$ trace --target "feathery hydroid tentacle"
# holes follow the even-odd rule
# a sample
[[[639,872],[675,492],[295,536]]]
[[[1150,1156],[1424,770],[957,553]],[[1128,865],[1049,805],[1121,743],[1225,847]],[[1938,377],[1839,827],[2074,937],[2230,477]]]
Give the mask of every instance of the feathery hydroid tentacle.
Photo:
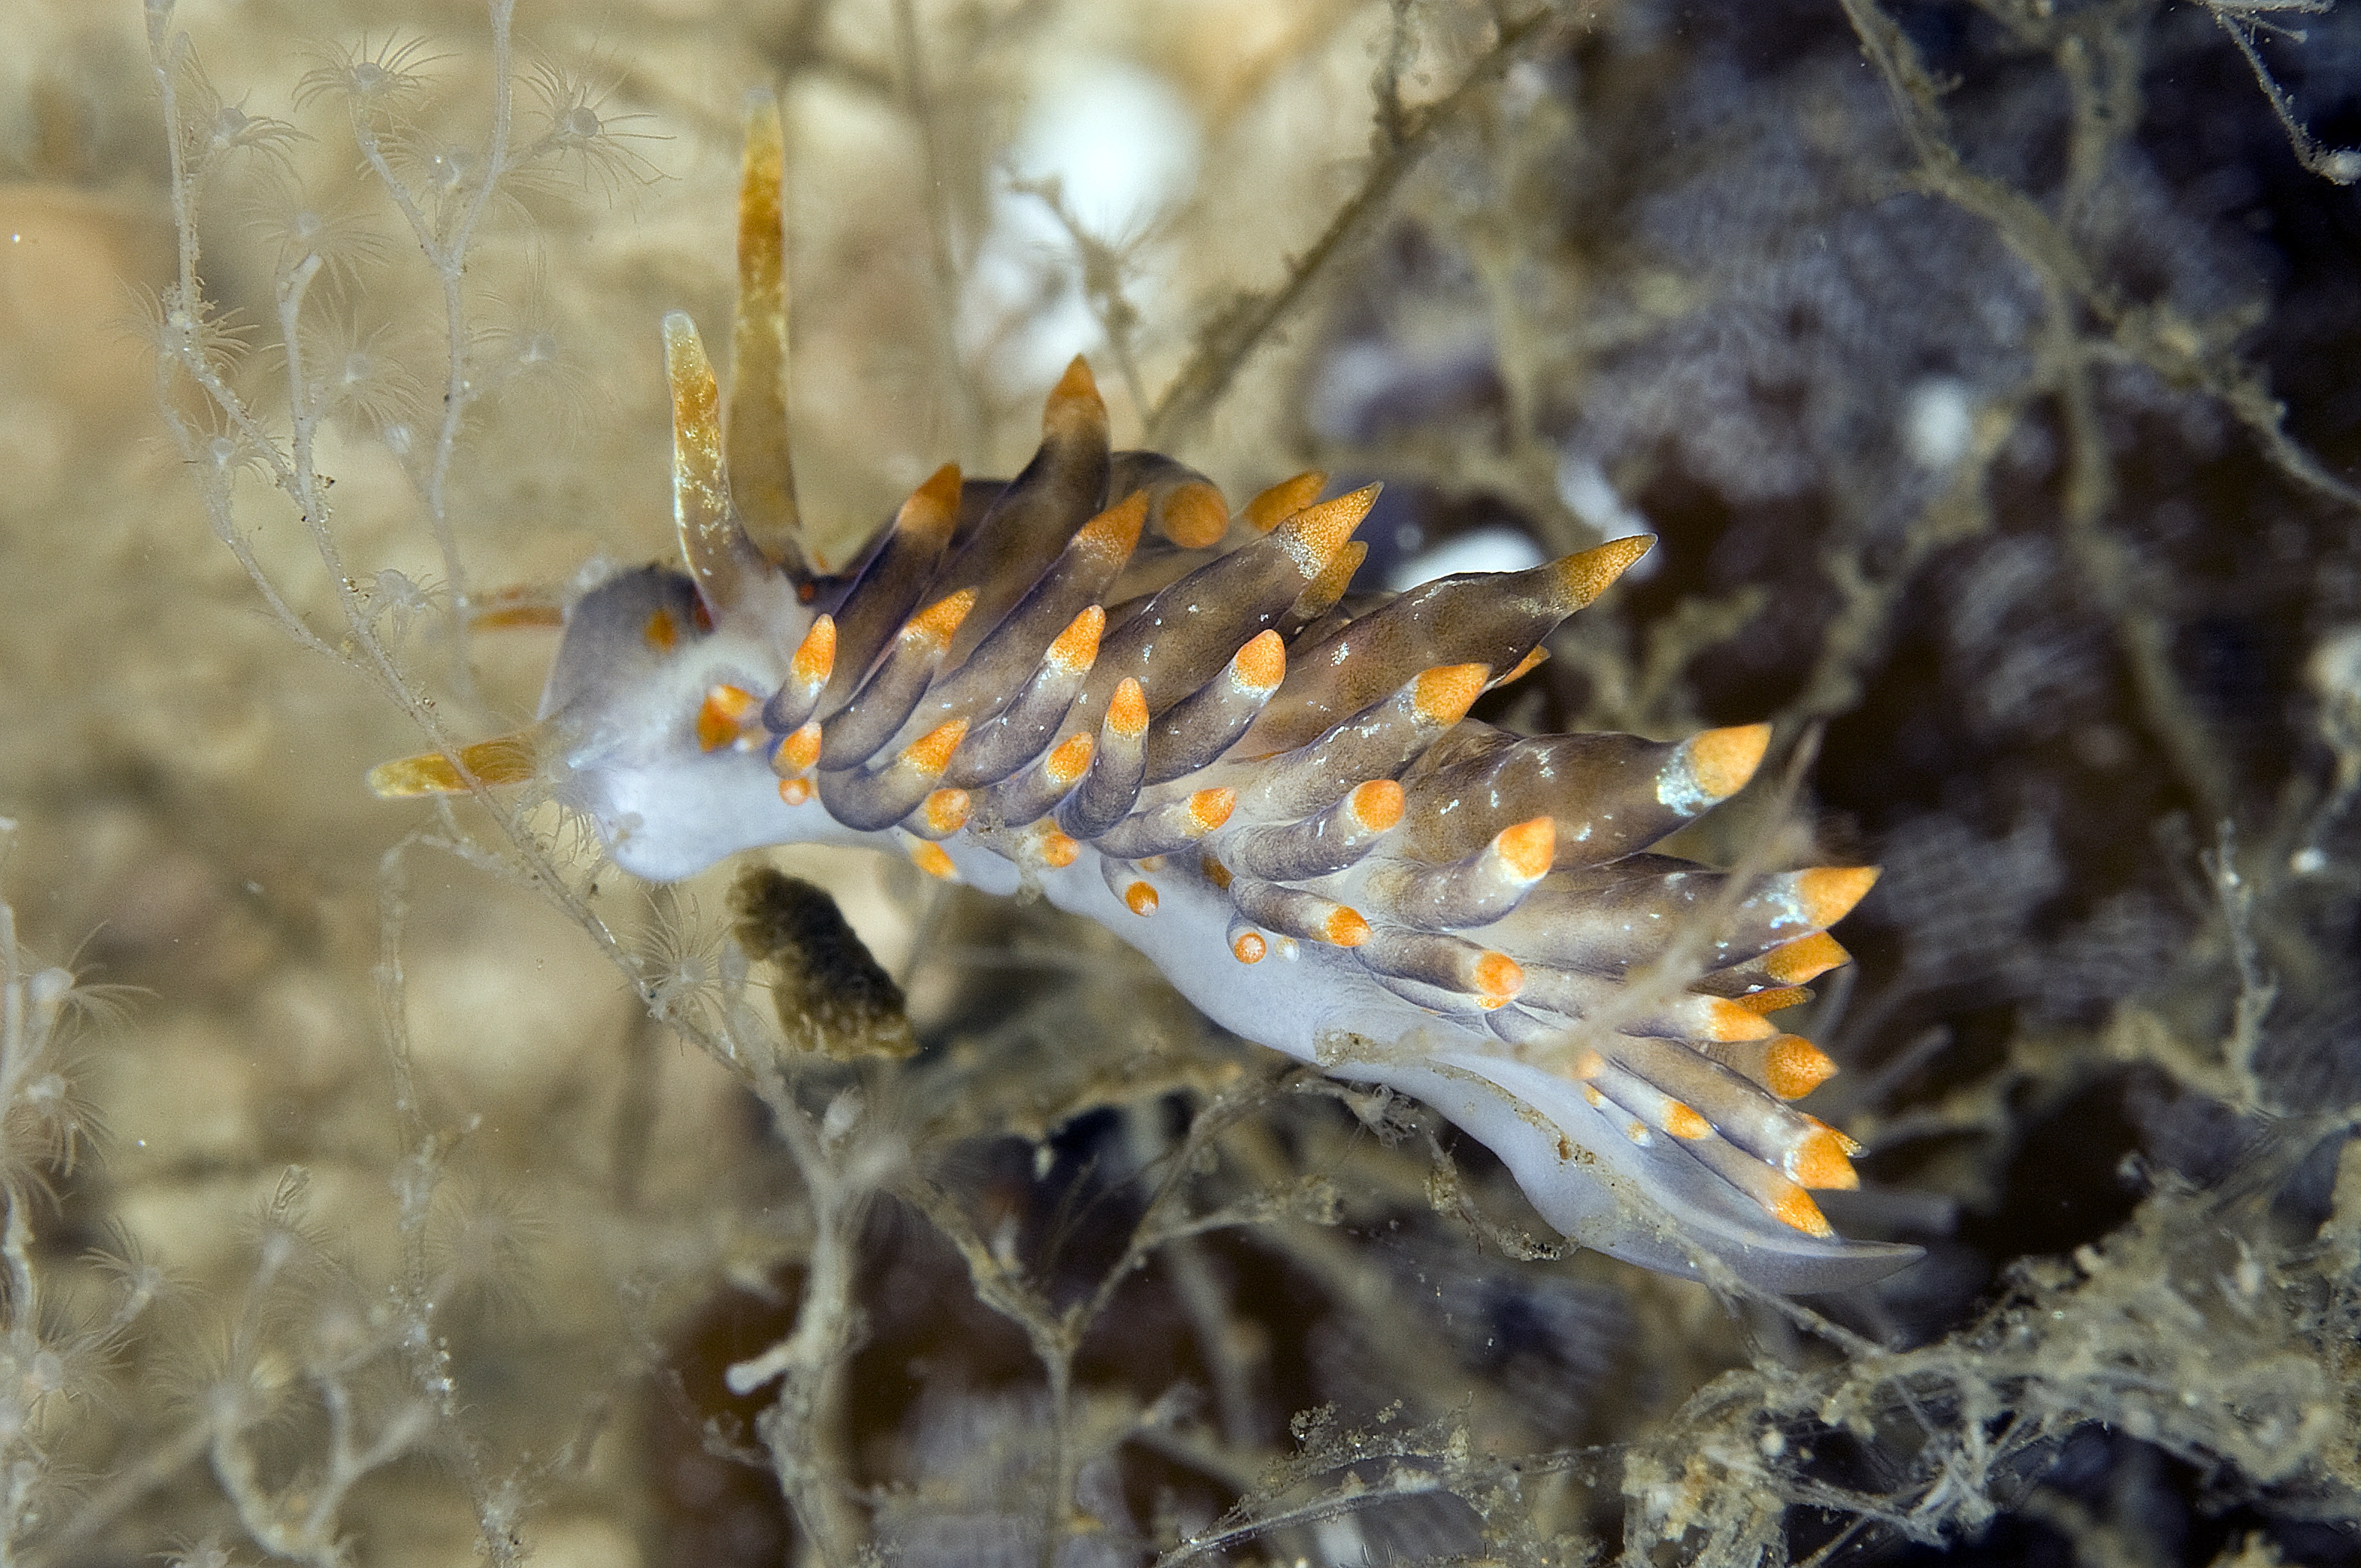
[[[794,486],[787,420],[789,321],[784,230],[784,139],[778,99],[770,89],[751,90],[746,100],[746,148],[741,184],[737,258],[739,306],[731,339],[731,382],[724,435],[732,493],[752,543],[763,556],[798,581],[809,581],[813,567],[802,534]]]

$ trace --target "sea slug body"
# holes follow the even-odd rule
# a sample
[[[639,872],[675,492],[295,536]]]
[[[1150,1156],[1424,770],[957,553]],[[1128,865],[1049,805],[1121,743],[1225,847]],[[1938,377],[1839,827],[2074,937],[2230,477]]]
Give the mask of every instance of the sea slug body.
[[[1449,576],[1369,606],[1346,596],[1376,488],[1321,500],[1322,475],[1298,476],[1233,510],[1209,480],[1164,455],[1110,450],[1105,407],[1080,358],[1049,394],[1037,455],[1006,483],[933,475],[847,570],[826,571],[800,538],[786,446],[785,291],[776,103],[759,96],[750,115],[729,411],[693,323],[675,313],[663,326],[675,411],[675,516],[687,571],[652,566],[614,576],[574,603],[536,724],[518,735],[378,768],[370,784],[390,797],[543,777],[596,824],[619,866],[670,881],[759,845],[853,842],[907,855],[927,871],[1002,894],[1026,886],[1118,932],[1221,1026],[1349,1080],[1389,1085],[1433,1106],[1499,1154],[1544,1219],[1575,1240],[1651,1266],[1694,1275],[1705,1255],[1772,1290],[1835,1289],[1889,1273],[1915,1249],[1838,1239],[1808,1190],[1855,1185],[1850,1139],[1789,1104],[1835,1070],[1825,1054],[1765,1018],[1847,954],[1826,932],[1874,881],[1869,868],[1817,868],[1759,877],[1751,887],[1648,847],[1743,786],[1764,755],[1768,726],[1715,729],[1673,743],[1600,734],[1519,738],[1465,717],[1481,693],[1526,673],[1551,630],[1605,590],[1652,543],[1627,538],[1523,572]],[[1687,986],[1631,985],[1689,916],[1716,921]]]

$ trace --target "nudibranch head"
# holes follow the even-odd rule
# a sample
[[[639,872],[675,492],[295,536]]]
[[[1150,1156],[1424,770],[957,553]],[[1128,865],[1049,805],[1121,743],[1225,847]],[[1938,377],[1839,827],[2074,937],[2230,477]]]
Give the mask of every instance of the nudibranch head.
[[[844,570],[829,571],[800,533],[785,437],[785,294],[777,219],[775,104],[753,114],[730,411],[692,323],[676,314],[663,324],[675,413],[674,510],[685,568],[623,571],[574,603],[536,725],[523,736],[382,767],[371,782],[389,795],[511,781],[536,770],[592,821],[624,870],[669,881],[754,846],[824,840],[878,846],[993,892],[1026,884],[1122,934],[1219,1025],[1346,1079],[1389,1085],[1430,1103],[1500,1155],[1543,1216],[1574,1239],[1653,1266],[1694,1274],[1708,1255],[1767,1288],[1828,1289],[1877,1277],[1915,1253],[1838,1239],[1809,1193],[1855,1185],[1850,1140],[1789,1103],[1835,1070],[1826,1055],[1768,1020],[1847,955],[1827,933],[1874,880],[1869,868],[1816,868],[1747,880],[1649,851],[1652,844],[1744,786],[1766,753],[1767,725],[1716,729],[1673,742],[1608,734],[1517,737],[1466,717],[1482,692],[1531,670],[1549,632],[1607,589],[1652,542],[1625,538],[1521,572],[1445,576],[1370,607],[1345,598],[1375,487],[1323,500],[1323,476],[1298,476],[1233,510],[1208,478],[1164,455],[1110,449],[1105,405],[1079,357],[1048,395],[1037,455],[1005,483],[938,471]],[[1678,931],[1686,969],[1663,973]]]

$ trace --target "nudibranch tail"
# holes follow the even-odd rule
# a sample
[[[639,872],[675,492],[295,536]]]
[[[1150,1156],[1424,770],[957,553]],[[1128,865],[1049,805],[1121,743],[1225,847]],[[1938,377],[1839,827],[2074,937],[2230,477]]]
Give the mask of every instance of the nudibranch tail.
[[[1817,866],[1744,879],[1651,850],[1659,840],[1746,786],[1768,751],[1768,725],[1730,726],[1667,742],[1621,735],[1514,736],[1466,717],[1483,692],[1531,671],[1558,624],[1602,595],[1653,542],[1621,538],[1521,572],[1449,576],[1375,604],[1347,595],[1376,486],[1323,500],[1324,474],[1296,475],[1234,510],[1211,478],[1163,454],[1111,449],[1106,406],[1079,357],[1047,394],[1035,457],[1006,483],[938,470],[841,572],[828,572],[800,538],[785,426],[786,302],[776,103],[750,107],[730,419],[694,325],[676,313],[663,323],[675,418],[674,505],[685,570],[620,573],[574,603],[536,726],[518,736],[377,769],[371,787],[397,796],[541,777],[593,820],[620,866],[655,880],[685,876],[745,848],[824,839],[901,851],[928,872],[1003,894],[1026,886],[1124,935],[1218,1024],[1336,1074],[1422,1097],[1499,1153],[1545,1219],[1578,1240],[1654,1266],[1696,1273],[1701,1253],[1773,1289],[1828,1288],[1877,1277],[1911,1251],[1839,1240],[1809,1191],[1856,1185],[1850,1141],[1791,1104],[1836,1071],[1828,1056],[1772,1019],[1848,955],[1826,932],[1870,891],[1872,868]]]

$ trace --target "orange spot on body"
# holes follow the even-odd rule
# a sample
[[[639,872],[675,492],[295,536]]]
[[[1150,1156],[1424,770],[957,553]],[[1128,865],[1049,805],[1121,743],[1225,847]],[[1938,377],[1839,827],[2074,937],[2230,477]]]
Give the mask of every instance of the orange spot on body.
[[[1765,1086],[1783,1099],[1796,1099],[1807,1094],[1837,1073],[1837,1064],[1813,1043],[1797,1036],[1780,1036],[1765,1048],[1763,1062]]]
[[[1153,887],[1144,881],[1136,881],[1128,885],[1124,892],[1123,901],[1135,916],[1146,916],[1153,914],[1159,906],[1159,896]]]
[[[1766,723],[1707,730],[1692,738],[1686,745],[1690,771],[1699,792],[1713,800],[1726,799],[1745,786],[1758,770],[1771,738],[1772,727]]]
[[[1795,887],[1795,901],[1806,921],[1814,927],[1824,927],[1842,918],[1862,899],[1879,878],[1879,869],[1872,867],[1818,868],[1796,873]]]
[[[948,720],[927,732],[907,747],[897,761],[926,775],[939,775],[946,767],[968,729],[968,721],[962,718]]]
[[[1606,1070],[1606,1063],[1600,1053],[1595,1049],[1586,1048],[1572,1067],[1572,1076],[1578,1080],[1595,1079]]]
[[[940,880],[957,881],[956,865],[948,852],[939,844],[922,840],[911,842],[908,851],[911,861],[923,872]]]
[[[1044,763],[1044,772],[1053,785],[1069,786],[1080,780],[1087,769],[1095,747],[1094,739],[1085,732],[1069,738],[1051,751]]]
[[[1847,1156],[1843,1140],[1831,1129],[1821,1127],[1806,1134],[1785,1161],[1788,1172],[1802,1188],[1823,1190],[1853,1190],[1859,1187],[1859,1179]]]
[[[1174,544],[1189,549],[1206,548],[1217,543],[1227,531],[1229,513],[1226,500],[1212,484],[1200,480],[1189,480],[1164,496],[1159,513],[1160,530]]]
[[[1763,1200],[1764,1207],[1774,1218],[1798,1231],[1820,1238],[1833,1237],[1834,1231],[1817,1204],[1801,1187],[1781,1181],[1775,1190]]]
[[[1240,521],[1257,534],[1267,533],[1291,516],[1315,502],[1329,477],[1322,470],[1309,470],[1275,484],[1249,499],[1241,512]]]
[[[1039,843],[1039,852],[1044,862],[1053,869],[1063,869],[1072,864],[1080,851],[1079,842],[1060,830],[1051,828],[1042,834]]]
[[[1697,1141],[1710,1135],[1713,1130],[1710,1123],[1692,1107],[1679,1101],[1671,1101],[1664,1107],[1664,1130],[1676,1138],[1687,1141]]]
[[[1730,1042],[1768,1038],[1780,1032],[1758,1014],[1737,1003],[1724,999],[1703,999],[1700,1037],[1716,1042]]]
[[[1757,1014],[1765,1014],[1808,1002],[1812,997],[1812,992],[1799,987],[1784,987],[1761,991],[1733,999],[1736,1004]]]
[[[817,763],[821,748],[822,733],[820,724],[816,720],[807,722],[783,738],[774,749],[771,759],[773,772],[784,778],[790,778],[807,771]]]
[[[1524,981],[1522,968],[1506,954],[1497,951],[1486,951],[1475,963],[1472,976],[1478,994],[1505,1001],[1515,996],[1521,991]]]
[[[921,807],[925,822],[930,832],[946,836],[960,829],[966,823],[972,809],[972,799],[968,791],[957,788],[944,788],[929,792]]]
[[[1594,1109],[1604,1109],[1607,1102],[1605,1095],[1593,1085],[1585,1084],[1581,1091],[1587,1102]]]
[[[1274,533],[1301,575],[1308,582],[1319,576],[1321,571],[1351,537],[1374,506],[1380,487],[1374,485],[1300,510]]]
[[[1141,684],[1136,677],[1126,677],[1115,691],[1107,711],[1107,722],[1113,733],[1126,740],[1137,740],[1145,734],[1148,722],[1148,712]]]
[[[1049,647],[1046,659],[1070,675],[1077,675],[1087,671],[1094,662],[1105,624],[1105,614],[1103,607],[1093,605],[1078,614]]]
[[[760,699],[743,688],[725,685],[710,687],[700,705],[696,721],[696,733],[701,750],[709,752],[735,743],[761,705]]]
[[[972,587],[959,589],[922,610],[906,623],[901,634],[906,638],[922,639],[941,645],[947,645],[975,603],[976,594]]]
[[[1497,835],[1493,843],[1502,862],[1512,875],[1524,882],[1536,882],[1547,873],[1554,857],[1555,820],[1546,814],[1512,826]]]
[[[1429,668],[1414,679],[1411,706],[1418,718],[1427,723],[1446,727],[1458,721],[1483,690],[1489,667],[1481,663],[1466,663]]]
[[[558,607],[544,604],[521,604],[480,610],[468,617],[471,628],[484,630],[561,627],[564,623],[564,613]]]
[[[1231,885],[1232,874],[1226,866],[1210,855],[1201,857],[1201,869],[1210,883],[1218,890],[1225,890]]]
[[[778,793],[782,802],[790,806],[800,806],[811,799],[814,792],[813,785],[807,777],[781,778],[778,784]]]
[[[830,616],[823,614],[816,619],[799,643],[790,663],[790,678],[807,690],[822,685],[831,674],[837,647],[836,625]]]
[[[1261,961],[1267,954],[1268,946],[1264,938],[1258,932],[1247,931],[1238,935],[1230,946],[1233,955],[1240,963],[1251,965]]]
[[[1541,665],[1549,657],[1547,650],[1538,645],[1532,649],[1506,674],[1492,681],[1488,689],[1493,689],[1513,683]]]
[[[1136,490],[1123,500],[1093,517],[1076,534],[1071,543],[1106,565],[1118,565],[1130,557],[1143,531],[1148,506],[1147,491]]]
[[[1388,831],[1400,821],[1406,808],[1406,795],[1400,785],[1391,779],[1369,780],[1356,786],[1347,796],[1347,810],[1362,829],[1372,833]]]
[[[1287,666],[1285,643],[1275,630],[1264,630],[1242,646],[1233,657],[1232,667],[1237,685],[1249,692],[1258,694],[1275,690],[1283,681]]]
[[[1569,615],[1592,602],[1653,546],[1653,536],[1636,535],[1614,540],[1594,549],[1565,557],[1554,564],[1562,599]]]
[[[1086,437],[1095,434],[1103,436],[1107,418],[1104,405],[1089,366],[1083,356],[1076,356],[1045,400],[1043,418],[1044,439]]]
[[[1371,927],[1366,918],[1351,907],[1339,905],[1322,922],[1322,938],[1332,945],[1343,948],[1356,948],[1367,942],[1371,934]]]
[[[1236,804],[1237,793],[1234,787],[1224,786],[1195,791],[1188,799],[1189,829],[1192,836],[1201,836],[1220,828],[1231,816]]]
[[[692,601],[691,609],[692,623],[700,634],[710,634],[716,628],[711,609],[700,596]]]
[[[1762,961],[1764,973],[1783,985],[1798,986],[1850,961],[1850,955],[1836,939],[1822,932],[1786,944],[1765,954]]]
[[[676,646],[679,636],[679,628],[668,609],[659,608],[652,612],[643,625],[642,633],[644,643],[652,650],[660,652],[669,652]]]

